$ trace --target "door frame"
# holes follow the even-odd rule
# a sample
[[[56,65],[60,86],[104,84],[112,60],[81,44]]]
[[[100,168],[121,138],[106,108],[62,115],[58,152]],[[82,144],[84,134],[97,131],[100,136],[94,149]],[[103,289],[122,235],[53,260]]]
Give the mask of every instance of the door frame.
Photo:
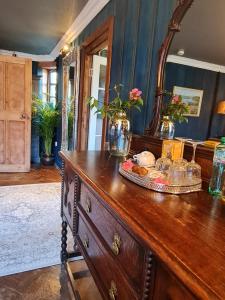
[[[92,64],[92,56],[104,47],[106,46],[108,47],[107,58],[106,76],[105,91],[104,102],[108,104],[109,98],[110,74],[111,68],[112,50],[113,30],[114,18],[115,17],[111,16],[94,32],[82,43],[81,48],[81,62],[80,83],[80,87],[78,103],[78,113],[77,136],[77,149],[78,151],[87,149],[89,127],[88,129],[89,111],[89,107],[86,100],[90,96],[91,82],[91,78],[89,72],[91,68]],[[107,119],[104,117],[103,122],[102,136],[101,149],[103,150],[105,146],[106,137]]]

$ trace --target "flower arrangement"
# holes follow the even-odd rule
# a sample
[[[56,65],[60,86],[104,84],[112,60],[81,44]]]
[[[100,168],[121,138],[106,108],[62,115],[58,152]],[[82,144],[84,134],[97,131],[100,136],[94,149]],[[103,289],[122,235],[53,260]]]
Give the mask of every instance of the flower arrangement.
[[[122,85],[120,84],[119,84],[114,86],[114,90],[116,94],[116,97],[109,103],[102,103],[98,100],[93,97],[88,98],[88,102],[89,104],[91,109],[95,108],[96,109],[96,113],[100,113],[101,114],[103,118],[108,117],[112,120],[118,113],[122,113],[126,114],[131,108],[134,108],[141,112],[141,106],[143,106],[143,99],[141,98],[142,92],[138,88],[134,88],[129,92],[129,96],[128,99],[124,100],[121,99],[120,93]]]
[[[189,112],[189,108],[186,104],[182,102],[182,97],[178,95],[174,95],[170,93],[166,92],[165,91],[164,95],[168,95],[171,97],[169,103],[166,105],[164,105],[162,113],[164,116],[168,116],[170,117],[172,121],[176,122],[177,121],[180,123],[185,122],[183,121],[188,122],[188,118],[183,115]]]

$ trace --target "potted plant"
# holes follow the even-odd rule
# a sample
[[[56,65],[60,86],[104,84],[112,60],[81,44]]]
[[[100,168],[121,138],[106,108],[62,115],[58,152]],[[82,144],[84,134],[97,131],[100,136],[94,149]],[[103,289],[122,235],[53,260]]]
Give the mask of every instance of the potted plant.
[[[55,133],[55,129],[57,125],[58,121],[59,113],[56,107],[51,103],[46,102],[48,103],[41,103],[38,108],[38,119],[40,135],[42,137],[44,145],[44,153],[42,157],[42,163],[45,165],[53,165],[54,163],[54,157],[52,154],[52,146],[53,138]]]
[[[123,85],[119,84],[114,86],[114,89],[116,96],[111,102],[107,103],[102,103],[98,100],[91,96],[88,101],[91,109],[95,109],[95,113],[100,113],[103,118],[109,117],[109,135],[110,153],[115,156],[124,156],[128,155],[131,141],[130,124],[127,114],[130,109],[134,108],[141,111],[141,106],[143,106],[143,100],[141,97],[142,93],[139,89],[135,88],[130,91],[127,99],[121,99],[120,91],[122,86]]]
[[[31,124],[31,162],[38,165],[39,163],[40,165],[40,152],[39,147],[40,147],[39,128],[39,115],[38,113],[39,107],[42,102],[42,100],[37,97],[37,96],[33,94],[32,97],[32,105]]]
[[[180,123],[184,122],[188,122],[188,118],[184,116],[185,114],[189,112],[189,108],[186,104],[182,102],[182,97],[178,95],[172,95],[174,94],[168,92],[164,92],[163,95],[166,96],[170,96],[169,102],[168,103],[163,105],[162,114],[162,119],[160,128],[159,132],[159,136],[162,138],[172,139],[174,138],[175,128],[175,122],[179,122]]]
[[[74,100],[72,97],[68,106],[68,113],[67,111],[68,119],[68,150],[73,150],[73,138],[74,122]]]

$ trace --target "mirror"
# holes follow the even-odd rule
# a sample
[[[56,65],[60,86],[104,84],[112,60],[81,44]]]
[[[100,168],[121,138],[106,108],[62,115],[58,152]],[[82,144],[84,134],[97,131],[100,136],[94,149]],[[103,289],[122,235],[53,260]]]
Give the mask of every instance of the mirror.
[[[62,142],[61,149],[70,151],[76,149],[77,123],[77,114],[79,87],[79,69],[80,69],[79,65],[80,57],[79,59],[80,52],[78,47],[71,50],[63,59],[63,90],[62,113]]]
[[[179,1],[169,25],[168,33],[161,48],[158,75],[157,95],[155,109],[158,113],[151,124],[152,128],[151,134],[155,134],[159,128],[161,104],[169,100],[161,94],[165,90],[177,95],[181,95],[184,102],[189,105],[188,123],[175,123],[175,136],[184,136],[188,138],[204,140],[211,138],[219,138],[225,134],[225,102],[221,102],[225,97],[225,44],[224,40],[225,32],[223,13],[225,9],[225,0],[219,0],[215,1],[211,0],[185,0]]]

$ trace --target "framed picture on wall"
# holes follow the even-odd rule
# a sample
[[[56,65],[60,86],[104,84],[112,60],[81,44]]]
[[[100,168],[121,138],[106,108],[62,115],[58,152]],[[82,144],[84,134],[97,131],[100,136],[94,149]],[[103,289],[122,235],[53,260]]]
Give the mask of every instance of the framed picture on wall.
[[[189,113],[184,116],[199,117],[200,113],[203,95],[203,90],[193,89],[184,87],[174,86],[173,90],[173,94],[176,95],[181,96],[182,100],[183,103],[187,104],[187,105],[189,108]]]

